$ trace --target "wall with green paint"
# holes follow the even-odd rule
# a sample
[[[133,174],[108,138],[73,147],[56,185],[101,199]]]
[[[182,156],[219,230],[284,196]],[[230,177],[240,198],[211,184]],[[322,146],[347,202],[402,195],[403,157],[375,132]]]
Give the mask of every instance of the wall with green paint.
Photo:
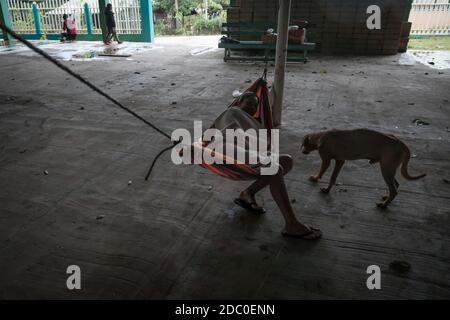
[[[0,0],[0,22],[4,25],[10,28],[12,28],[12,25],[10,17],[8,4],[8,0]],[[4,40],[9,40],[9,35],[0,32],[1,35]]]

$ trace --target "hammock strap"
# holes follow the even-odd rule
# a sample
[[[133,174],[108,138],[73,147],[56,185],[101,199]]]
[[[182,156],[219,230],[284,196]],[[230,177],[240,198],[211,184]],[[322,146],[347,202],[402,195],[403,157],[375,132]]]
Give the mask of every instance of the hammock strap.
[[[146,182],[148,180],[151,173],[155,165],[157,160],[158,160],[160,156],[162,156],[165,152],[170,150],[180,143],[182,141],[176,141],[178,142],[173,142],[175,143],[171,146],[165,148],[160,151],[156,156],[152,162],[152,163],[149,169],[145,178]]]
[[[265,65],[262,77],[262,78],[265,82],[267,79],[268,62],[268,60],[267,55],[265,55]]]

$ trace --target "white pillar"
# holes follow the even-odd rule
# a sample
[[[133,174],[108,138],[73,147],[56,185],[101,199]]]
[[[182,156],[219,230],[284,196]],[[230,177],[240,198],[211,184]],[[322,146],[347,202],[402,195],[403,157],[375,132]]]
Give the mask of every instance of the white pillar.
[[[279,11],[278,15],[277,40],[276,48],[275,71],[272,95],[273,93],[273,117],[274,125],[277,126],[281,125],[281,120],[283,96],[285,75],[285,70],[287,55],[289,23],[290,14],[291,0],[279,0]]]

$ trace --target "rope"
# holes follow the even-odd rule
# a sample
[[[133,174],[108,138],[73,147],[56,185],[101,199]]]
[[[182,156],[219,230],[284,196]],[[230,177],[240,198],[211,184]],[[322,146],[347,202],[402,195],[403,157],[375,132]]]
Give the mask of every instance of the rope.
[[[167,151],[171,150],[173,148],[182,141],[177,141],[179,142],[175,142],[174,145],[168,147],[161,150],[154,159],[151,165],[145,178],[146,182],[147,181],[155,165],[157,160],[158,160],[161,155]]]

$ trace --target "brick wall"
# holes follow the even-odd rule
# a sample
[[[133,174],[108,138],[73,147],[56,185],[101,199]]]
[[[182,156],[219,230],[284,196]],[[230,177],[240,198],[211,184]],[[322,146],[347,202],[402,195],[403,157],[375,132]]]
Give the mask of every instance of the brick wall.
[[[395,54],[398,49],[402,22],[408,20],[412,0],[292,0],[291,9],[291,20],[307,20],[312,26],[308,28],[309,40],[318,43],[318,50],[322,52],[340,54],[344,53],[367,54]],[[235,6],[228,9],[228,22],[245,22],[268,21],[276,25],[278,10],[278,0],[236,0],[231,3]],[[366,21],[369,16],[366,12],[369,5],[378,5],[381,9],[381,30],[367,30]]]

